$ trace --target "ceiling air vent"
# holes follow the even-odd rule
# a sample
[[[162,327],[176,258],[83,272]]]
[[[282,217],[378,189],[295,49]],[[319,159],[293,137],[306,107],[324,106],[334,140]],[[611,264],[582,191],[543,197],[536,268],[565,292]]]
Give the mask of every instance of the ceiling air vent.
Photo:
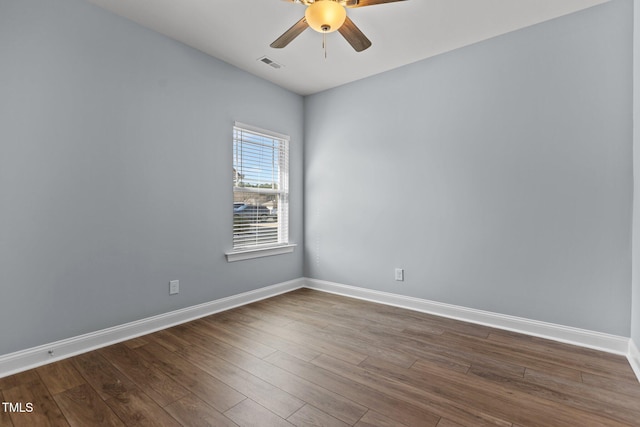
[[[276,69],[280,69],[282,66],[282,65],[276,62],[265,56],[262,57],[258,59],[258,60]]]

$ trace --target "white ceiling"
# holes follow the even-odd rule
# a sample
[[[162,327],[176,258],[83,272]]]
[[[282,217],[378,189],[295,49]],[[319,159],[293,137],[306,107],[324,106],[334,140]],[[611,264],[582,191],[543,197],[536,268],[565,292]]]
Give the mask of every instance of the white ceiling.
[[[299,94],[305,95],[318,92],[502,34],[605,2],[610,0],[409,0],[380,5],[348,9],[348,15],[373,43],[372,47],[360,53],[355,52],[337,32],[327,35],[328,59],[323,58],[322,35],[309,28],[284,49],[273,49],[268,45],[304,15],[305,6],[278,0],[86,0],[104,8]],[[265,55],[284,66],[278,70],[257,60]]]

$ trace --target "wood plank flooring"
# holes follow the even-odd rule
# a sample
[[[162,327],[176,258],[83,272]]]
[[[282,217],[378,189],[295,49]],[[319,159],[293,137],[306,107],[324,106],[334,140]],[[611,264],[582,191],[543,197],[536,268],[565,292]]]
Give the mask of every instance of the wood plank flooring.
[[[624,357],[420,313],[310,290],[302,289],[1,379],[0,401],[33,405],[33,412],[10,412],[0,407],[0,427],[65,426],[293,426],[355,427],[564,426],[640,426],[640,385]]]

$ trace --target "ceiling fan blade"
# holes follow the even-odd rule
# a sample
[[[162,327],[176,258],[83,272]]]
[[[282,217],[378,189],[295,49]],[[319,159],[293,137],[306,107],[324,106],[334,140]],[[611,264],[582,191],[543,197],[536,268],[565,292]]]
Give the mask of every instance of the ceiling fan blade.
[[[370,47],[372,44],[371,42],[353,22],[347,15],[344,23],[338,30],[340,33],[358,53]]]
[[[304,17],[296,23],[278,38],[270,45],[273,48],[283,48],[286,46],[298,36],[306,29],[309,27],[305,17]]]
[[[407,1],[405,0],[347,0],[346,5],[346,7],[353,8],[376,5],[395,2],[402,1]]]

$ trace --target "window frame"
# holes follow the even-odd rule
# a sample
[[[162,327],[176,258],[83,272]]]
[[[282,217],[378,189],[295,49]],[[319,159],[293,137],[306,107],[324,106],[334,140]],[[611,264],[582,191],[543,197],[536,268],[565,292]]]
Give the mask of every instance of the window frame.
[[[260,243],[257,235],[255,244],[238,245],[235,235],[236,231],[235,218],[233,228],[232,249],[225,253],[228,262],[232,262],[261,257],[289,253],[293,252],[296,244],[289,242],[289,166],[290,136],[235,121],[233,127],[233,136],[232,141],[233,153],[236,154],[237,144],[257,145],[257,143],[245,140],[241,133],[245,132],[250,136],[266,138],[274,141],[274,154],[278,164],[278,175],[276,189],[263,189],[252,187],[237,186],[237,177],[240,173],[241,166],[236,164],[237,160],[235,154],[232,162],[233,172],[233,201],[235,206],[236,194],[241,192],[248,193],[254,193],[261,196],[270,195],[277,195],[277,242]]]

